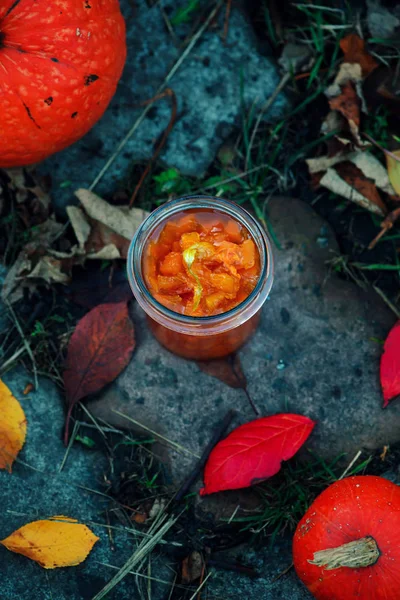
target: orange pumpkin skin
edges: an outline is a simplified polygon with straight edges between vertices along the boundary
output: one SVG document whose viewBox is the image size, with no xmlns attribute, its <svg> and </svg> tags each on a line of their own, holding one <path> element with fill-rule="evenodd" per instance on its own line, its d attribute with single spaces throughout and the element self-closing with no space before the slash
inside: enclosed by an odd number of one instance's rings
<svg viewBox="0 0 400 600">
<path fill-rule="evenodd" d="M 353 600 L 357 597 L 361 600 L 398 600 L 400 596 L 400 487 L 382 478 L 373 476 L 355 476 L 334 483 L 315 500 L 298 525 L 293 542 L 293 552 L 294 564 L 297 574 L 317 600 Z M 376 541 L 380 555 L 374 565 L 359 568 L 341 567 L 331 570 L 309 563 L 319 551 L 337 547 L 370 535 Z"/>
<path fill-rule="evenodd" d="M 64 148 L 81 138 L 103 114 L 114 94 L 125 63 L 126 56 L 125 25 L 120 9 L 118 0 L 0 0 L 0 167 L 20 166 L 35 163 Z"/>
</svg>

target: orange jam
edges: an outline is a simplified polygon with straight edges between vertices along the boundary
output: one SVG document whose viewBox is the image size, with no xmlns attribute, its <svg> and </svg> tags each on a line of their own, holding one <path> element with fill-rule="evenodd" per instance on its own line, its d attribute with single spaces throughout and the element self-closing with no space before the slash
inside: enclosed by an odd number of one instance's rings
<svg viewBox="0 0 400 600">
<path fill-rule="evenodd" d="M 260 256 L 256 245 L 247 229 L 240 223 L 227 214 L 207 209 L 181 211 L 175 214 L 154 230 L 146 245 L 143 257 L 143 273 L 145 282 L 152 296 L 160 303 L 174 312 L 196 317 L 206 317 L 225 313 L 244 301 L 254 289 L 260 276 Z"/>
</svg>

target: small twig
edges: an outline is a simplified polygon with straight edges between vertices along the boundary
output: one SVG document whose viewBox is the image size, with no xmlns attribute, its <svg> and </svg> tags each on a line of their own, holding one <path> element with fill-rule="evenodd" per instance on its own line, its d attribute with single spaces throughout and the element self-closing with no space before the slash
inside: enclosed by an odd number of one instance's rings
<svg viewBox="0 0 400 600">
<path fill-rule="evenodd" d="M 32 366 L 33 370 L 35 385 L 35 390 L 38 390 L 38 384 L 37 369 L 35 359 L 31 348 L 27 339 L 26 338 L 21 326 L 13 309 L 9 301 L 6 298 L 5 302 L 10 312 L 13 317 L 16 327 L 21 337 L 23 343 L 30 358 L 32 362 Z"/>
<path fill-rule="evenodd" d="M 258 171 L 264 168 L 268 168 L 268 169 L 272 170 L 269 164 L 265 163 L 265 164 L 260 165 L 251 169 L 238 174 L 228 178 L 217 183 L 202 187 L 197 189 L 192 192 L 194 194 L 216 188 L 227 183 L 240 179 L 247 177 L 248 175 Z"/>
<path fill-rule="evenodd" d="M 272 583 L 274 583 L 279 580 L 279 579 L 285 575 L 293 568 L 294 564 L 292 562 L 291 564 L 276 576 L 272 581 Z"/>
<path fill-rule="evenodd" d="M 217 559 L 210 559 L 206 562 L 208 566 L 223 570 L 231 571 L 243 574 L 253 578 L 259 577 L 260 575 L 256 570 L 251 567 L 246 566 Z"/>
<path fill-rule="evenodd" d="M 198 591 L 197 598 L 197 600 L 201 600 L 201 590 L 204 579 L 205 573 L 205 565 L 203 561 L 200 579 Z"/>
<path fill-rule="evenodd" d="M 233 419 L 236 415 L 236 411 L 230 410 L 226 415 L 220 425 L 211 438 L 195 467 L 183 483 L 175 495 L 173 499 L 175 503 L 179 503 L 182 500 L 199 476 L 211 452 L 214 447 L 225 433 Z"/>
<path fill-rule="evenodd" d="M 189 600 L 195 600 L 195 599 L 197 595 L 197 599 L 199 593 L 206 583 L 211 576 L 212 574 L 212 572 L 211 571 L 199 586 L 195 592 L 190 598 Z"/>
<path fill-rule="evenodd" d="M 113 536 L 112 529 L 110 525 L 109 511 L 107 509 L 106 512 L 106 516 L 107 524 L 106 526 L 109 539 L 110 548 L 113 553 L 115 550 L 115 548 Z"/>
<path fill-rule="evenodd" d="M 160 141 L 148 163 L 140 178 L 130 199 L 129 205 L 130 209 L 133 205 L 141 187 L 144 181 L 148 175 L 155 161 L 159 155 L 167 140 L 172 130 L 176 120 L 177 108 L 177 103 L 175 94 L 171 88 L 167 88 L 162 94 L 158 95 L 158 99 L 169 97 L 171 98 L 171 113 L 170 120 L 167 127 L 164 132 Z M 146 102 L 154 103 L 155 98 L 153 98 Z"/>
<path fill-rule="evenodd" d="M 260 417 L 261 413 L 256 406 L 249 393 L 247 389 L 248 388 L 244 388 L 244 391 L 251 407 L 256 416 Z"/>
<path fill-rule="evenodd" d="M 170 445 L 175 449 L 181 452 L 183 452 L 195 457 L 196 458 L 200 458 L 198 455 L 185 448 L 177 443 L 172 441 L 151 429 L 127 415 L 117 410 L 113 410 L 114 413 L 124 418 L 147 431 L 161 440 Z"/>
<path fill-rule="evenodd" d="M 159 8 L 162 16 L 166 25 L 166 26 L 175 46 L 179 46 L 179 41 L 175 33 L 167 14 L 164 9 L 160 2 L 159 4 Z"/>
<path fill-rule="evenodd" d="M 362 135 L 367 138 L 370 142 L 383 152 L 384 154 L 389 156 L 395 160 L 395 161 L 400 162 L 400 157 L 395 155 L 395 154 L 381 146 L 378 142 L 368 134 L 364 132 L 361 132 L 361 136 Z"/>
<path fill-rule="evenodd" d="M 192 38 L 190 42 L 169 72 L 160 86 L 156 91 L 156 95 L 163 91 L 169 82 L 178 70 L 197 42 L 213 20 L 223 4 L 223 0 L 220 0 L 216 5 L 202 25 Z M 106 163 L 92 183 L 88 190 L 93 190 L 116 159 L 127 143 L 144 120 L 151 108 L 151 103 L 143 111 Z"/>
<path fill-rule="evenodd" d="M 142 564 L 164 537 L 176 522 L 179 517 L 168 519 L 166 513 L 160 515 L 150 528 L 148 533 L 152 536 L 148 539 L 144 538 L 137 548 L 136 548 L 131 556 L 119 570 L 113 578 L 94 596 L 92 600 L 100 600 L 106 596 L 117 585 L 138 565 Z"/>
<path fill-rule="evenodd" d="M 226 4 L 226 8 L 224 24 L 223 38 L 223 42 L 226 43 L 229 27 L 229 22 L 232 5 L 232 0 L 227 0 Z"/>
<path fill-rule="evenodd" d="M 26 348 L 27 347 L 23 346 L 17 350 L 14 354 L 1 365 L 0 373 L 0 377 L 1 376 L 5 373 L 15 360 L 21 356 L 21 354 L 25 353 L 26 352 Z"/>
<path fill-rule="evenodd" d="M 251 151 L 258 129 L 264 114 L 271 106 L 276 99 L 279 94 L 286 85 L 291 78 L 291 74 L 287 71 L 282 77 L 274 91 L 269 98 L 265 103 L 261 109 L 258 116 L 250 138 L 248 149 L 246 155 L 245 169 L 247 169 Z"/>
<path fill-rule="evenodd" d="M 79 421 L 75 421 L 73 431 L 68 442 L 68 446 L 67 447 L 62 461 L 58 470 L 59 474 L 60 473 L 65 465 L 66 462 L 71 448 L 76 438 L 76 436 L 79 430 L 80 423 Z"/>
<path fill-rule="evenodd" d="M 340 480 L 344 478 L 359 458 L 362 453 L 361 449 L 360 451 L 357 452 L 357 453 L 353 459 L 342 474 L 338 479 Z"/>
<path fill-rule="evenodd" d="M 373 285 L 373 288 L 384 301 L 397 317 L 399 320 L 400 318 L 400 310 L 396 308 L 396 307 L 387 297 L 381 289 L 377 286 Z"/>
</svg>

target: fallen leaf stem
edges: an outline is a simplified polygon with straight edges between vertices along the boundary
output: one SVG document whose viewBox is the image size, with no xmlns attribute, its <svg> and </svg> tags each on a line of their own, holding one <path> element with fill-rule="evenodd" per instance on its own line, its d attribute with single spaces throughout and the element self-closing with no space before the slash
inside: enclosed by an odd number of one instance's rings
<svg viewBox="0 0 400 600">
<path fill-rule="evenodd" d="M 236 410 L 230 409 L 219 426 L 215 431 L 209 442 L 205 448 L 200 458 L 192 471 L 182 484 L 181 486 L 175 495 L 173 502 L 176 504 L 180 502 L 188 492 L 193 484 L 198 478 L 214 447 L 225 433 L 236 414 Z"/>
<path fill-rule="evenodd" d="M 172 130 L 176 120 L 177 110 L 177 103 L 175 93 L 171 88 L 168 88 L 163 92 L 142 104 L 147 104 L 152 103 L 156 100 L 166 97 L 171 97 L 171 113 L 170 120 L 167 127 L 164 131 L 160 140 L 154 152 L 140 178 L 131 197 L 129 205 L 130 209 L 132 207 L 139 192 L 152 167 L 155 160 L 156 160 L 165 144 Z"/>
<path fill-rule="evenodd" d="M 389 156 L 395 160 L 395 161 L 400 162 L 400 157 L 395 155 L 395 154 L 382 146 L 373 138 L 368 134 L 362 131 L 362 135 L 367 138 L 370 142 L 383 152 L 384 154 Z"/>
<path fill-rule="evenodd" d="M 223 560 L 210 558 L 207 562 L 207 566 L 212 567 L 223 570 L 231 571 L 242 574 L 246 575 L 252 578 L 256 578 L 260 576 L 256 570 L 251 567 L 249 567 L 235 563 L 228 562 Z"/>
<path fill-rule="evenodd" d="M 67 448 L 68 445 L 69 439 L 69 425 L 72 414 L 72 411 L 75 405 L 76 404 L 70 404 L 67 411 L 65 424 L 64 439 L 64 444 Z"/>
<path fill-rule="evenodd" d="M 229 24 L 232 5 L 232 0 L 227 0 L 226 5 L 226 9 L 224 23 L 223 38 L 223 42 L 226 43 L 228 33 L 229 29 Z"/>
</svg>

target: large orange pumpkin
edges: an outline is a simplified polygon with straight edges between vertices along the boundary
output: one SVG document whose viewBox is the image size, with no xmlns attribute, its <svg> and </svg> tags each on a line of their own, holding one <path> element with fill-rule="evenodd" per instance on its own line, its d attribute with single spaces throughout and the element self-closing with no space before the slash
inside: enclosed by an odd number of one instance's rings
<svg viewBox="0 0 400 600">
<path fill-rule="evenodd" d="M 126 56 L 125 27 L 118 0 L 0 0 L 0 167 L 20 166 L 37 162 L 73 143 L 85 134 L 103 114 L 113 95 L 122 72 Z"/>
<path fill-rule="evenodd" d="M 296 572 L 317 600 L 400 600 L 400 487 L 380 477 L 372 476 L 355 476 L 336 482 L 320 494 L 310 507 L 297 527 L 293 542 L 293 558 Z"/>
</svg>

